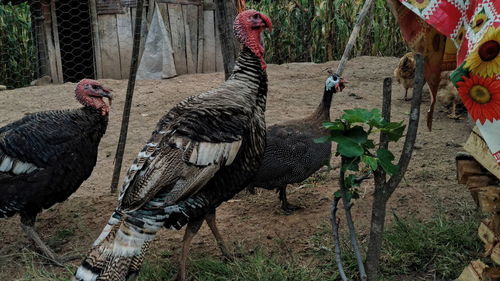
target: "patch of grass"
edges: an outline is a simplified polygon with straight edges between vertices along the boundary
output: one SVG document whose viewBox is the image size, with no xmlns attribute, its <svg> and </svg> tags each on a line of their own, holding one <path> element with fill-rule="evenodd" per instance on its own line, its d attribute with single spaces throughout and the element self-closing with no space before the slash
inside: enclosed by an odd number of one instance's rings
<svg viewBox="0 0 500 281">
<path fill-rule="evenodd" d="M 63 230 L 58 230 L 55 235 L 53 239 L 54 240 L 60 242 L 64 241 L 73 236 L 74 236 L 75 232 L 75 230 L 73 229 L 61 229 Z"/>
<path fill-rule="evenodd" d="M 44 257 L 39 254 L 30 250 L 24 249 L 22 253 L 20 253 L 24 272 L 21 280 L 26 281 L 70 281 L 72 274 L 74 269 L 70 266 L 65 267 L 62 271 L 59 267 L 48 266 L 44 261 Z M 60 272 L 64 271 L 64 273 Z"/>
<path fill-rule="evenodd" d="M 479 224 L 479 218 L 470 213 L 469 216 L 455 217 L 438 216 L 423 222 L 412 218 L 404 220 L 396 217 L 395 222 L 386 228 L 380 264 L 381 275 L 379 280 L 393 280 L 399 276 L 406 275 L 411 276 L 433 272 L 438 280 L 452 280 L 459 276 L 464 267 L 472 260 L 476 259 L 482 254 L 482 246 L 477 235 L 477 228 Z M 313 251 L 320 262 L 325 261 L 317 266 L 332 276 L 336 276 L 337 267 L 335 262 L 334 249 L 332 245 L 330 225 L 324 224 L 311 239 L 314 249 Z M 341 240 L 344 267 L 349 278 L 356 280 L 357 268 L 356 261 L 348 237 L 344 236 Z M 366 244 L 361 246 L 365 248 Z"/>
<path fill-rule="evenodd" d="M 318 269 L 302 266 L 292 261 L 281 260 L 280 257 L 266 254 L 263 250 L 258 250 L 253 253 L 230 262 L 226 262 L 212 257 L 197 258 L 191 259 L 188 266 L 188 270 L 191 280 L 198 281 L 249 281 L 253 280 L 266 281 L 279 281 L 283 280 L 296 281 L 325 280 L 329 279 Z M 144 265 L 138 280 L 145 281 L 150 281 L 171 280 L 177 272 L 177 268 L 172 265 L 168 259 L 163 259 L 159 262 L 147 261 Z"/>
<path fill-rule="evenodd" d="M 435 272 L 436 276 L 439 280 L 451 280 L 457 277 L 466 265 L 472 260 L 478 258 L 482 250 L 482 246 L 477 236 L 478 220 L 474 220 L 469 217 L 463 220 L 446 218 L 447 217 L 439 216 L 427 222 L 420 222 L 414 219 L 404 221 L 396 217 L 394 224 L 385 234 L 384 248 L 382 258 L 382 272 L 387 275 L 400 274 L 404 274 L 412 272 Z"/>
</svg>

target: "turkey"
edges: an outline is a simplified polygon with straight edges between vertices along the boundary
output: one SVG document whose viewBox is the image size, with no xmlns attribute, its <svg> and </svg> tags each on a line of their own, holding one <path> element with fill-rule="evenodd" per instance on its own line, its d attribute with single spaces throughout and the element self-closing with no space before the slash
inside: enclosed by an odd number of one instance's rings
<svg viewBox="0 0 500 281">
<path fill-rule="evenodd" d="M 398 65 L 394 71 L 394 76 L 398 82 L 398 83 L 402 84 L 405 89 L 405 93 L 404 98 L 405 101 L 410 100 L 407 96 L 409 88 L 413 88 L 415 74 L 415 70 L 416 64 L 413 52 L 408 52 L 399 61 Z"/>
<path fill-rule="evenodd" d="M 0 128 L 0 218 L 7 218 L 16 214 L 20 215 L 22 228 L 51 261 L 61 265 L 62 261 L 41 239 L 34 228 L 36 217 L 41 211 L 67 199 L 91 174 L 96 162 L 99 143 L 107 128 L 109 107 L 103 100 L 104 96 L 111 104 L 112 97 L 109 89 L 94 80 L 84 79 L 77 84 L 75 92 L 76 99 L 85 107 L 71 110 L 58 110 L 41 112 L 30 114 L 19 120 Z"/>
<path fill-rule="evenodd" d="M 261 31 L 272 26 L 268 17 L 254 10 L 246 10 L 236 17 L 234 25 L 235 36 L 243 45 L 232 74 L 220 87 L 188 98 L 175 106 L 159 121 L 149 140 L 130 167 L 120 192 L 118 206 L 75 274 L 74 279 L 88 281 L 101 280 L 112 281 L 135 280 L 149 245 L 161 227 L 179 229 L 187 223 L 177 280 L 186 280 L 185 264 L 191 240 L 205 218 L 211 228 L 215 227 L 215 208 L 246 187 L 260 165 L 265 146 L 265 124 L 264 115 L 267 92 L 267 78 L 263 47 L 260 40 Z M 218 237 L 216 229 L 213 234 Z"/>
<path fill-rule="evenodd" d="M 322 128 L 322 123 L 326 121 L 330 121 L 330 109 L 333 94 L 342 90 L 345 82 L 342 78 L 335 74 L 330 74 L 325 81 L 324 91 L 321 103 L 311 115 L 305 118 L 296 120 L 292 120 L 271 126 L 267 129 L 266 142 L 266 146 L 262 164 L 247 190 L 254 194 L 254 188 L 259 187 L 269 189 L 276 189 L 279 193 L 279 198 L 281 201 L 281 208 L 288 214 L 300 208 L 288 203 L 286 195 L 286 186 L 289 184 L 302 182 L 318 170 L 324 165 L 329 163 L 331 152 L 331 143 L 315 143 L 314 140 L 328 134 L 328 130 Z"/>
</svg>

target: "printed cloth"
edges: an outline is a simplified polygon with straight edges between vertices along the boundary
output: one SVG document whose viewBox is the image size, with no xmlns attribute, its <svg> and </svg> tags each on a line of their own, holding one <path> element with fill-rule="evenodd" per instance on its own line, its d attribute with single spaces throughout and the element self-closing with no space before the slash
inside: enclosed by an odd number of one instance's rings
<svg viewBox="0 0 500 281">
<path fill-rule="evenodd" d="M 455 83 L 463 103 L 472 118 L 476 123 L 492 154 L 500 166 L 500 13 L 500 0 L 399 0 L 403 5 L 439 32 L 448 37 L 456 49 L 456 69 L 451 76 L 451 80 Z M 443 63 L 449 61 L 450 55 L 448 51 L 454 48 L 447 46 Z M 420 33 L 421 27 L 415 24 L 415 31 Z"/>
</svg>

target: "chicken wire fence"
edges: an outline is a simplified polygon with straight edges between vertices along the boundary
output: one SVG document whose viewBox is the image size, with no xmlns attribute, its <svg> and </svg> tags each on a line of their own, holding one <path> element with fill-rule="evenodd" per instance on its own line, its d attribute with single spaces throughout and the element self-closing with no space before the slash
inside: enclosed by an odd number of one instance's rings
<svg viewBox="0 0 500 281">
<path fill-rule="evenodd" d="M 30 1 L 14 0 L 0 0 L 0 85 L 4 85 L 8 88 L 14 88 L 32 85 L 39 85 L 52 82 L 57 83 L 76 82 L 84 78 L 95 78 L 99 77 L 96 65 L 96 33 L 103 32 L 93 26 L 92 9 L 96 9 L 95 4 L 106 2 L 100 11 L 112 8 L 113 3 L 120 3 L 124 1 L 92 1 L 70 0 L 65 1 L 47 0 L 34 0 Z M 109 46 L 110 50 L 119 46 Z"/>
</svg>

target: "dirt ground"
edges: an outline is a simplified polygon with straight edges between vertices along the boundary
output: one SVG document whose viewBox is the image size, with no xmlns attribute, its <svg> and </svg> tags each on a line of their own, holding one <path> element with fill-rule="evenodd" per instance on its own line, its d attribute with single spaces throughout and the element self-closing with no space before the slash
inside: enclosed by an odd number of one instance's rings
<svg viewBox="0 0 500 281">
<path fill-rule="evenodd" d="M 272 191 L 259 190 L 255 196 L 244 192 L 218 208 L 218 225 L 231 248 L 239 247 L 270 246 L 279 239 L 294 253 L 302 257 L 307 262 L 307 250 L 311 247 L 310 238 L 319 229 L 320 225 L 328 222 L 330 204 L 333 192 L 338 188 L 338 159 L 332 158 L 333 169 L 323 173 L 321 179 L 310 184 L 296 185 L 288 187 L 290 203 L 299 203 L 304 208 L 291 215 L 284 215 L 279 206 L 278 196 Z M 428 96 L 422 107 L 421 121 L 414 155 L 404 180 L 389 202 L 388 213 L 389 221 L 392 211 L 401 217 L 410 216 L 425 219 L 438 212 L 452 212 L 463 204 L 473 204 L 465 187 L 456 183 L 454 156 L 469 135 L 470 127 L 465 119 L 451 120 L 446 117 L 447 113 L 439 104 L 436 109 L 433 132 L 429 132 L 425 126 L 425 113 L 429 100 Z M 115 80 L 102 80 L 105 85 L 114 89 L 114 100 L 107 132 L 101 142 L 97 164 L 91 177 L 66 201 L 53 207 L 39 215 L 36 226 L 45 241 L 58 241 L 56 249 L 61 253 L 84 254 L 102 229 L 116 204 L 116 195 L 110 194 L 109 188 L 113 167 L 114 155 L 118 138 L 127 82 Z M 138 81 L 134 98 L 122 176 L 147 139 L 159 118 L 174 105 L 186 97 L 215 87 L 223 81 L 223 73 L 184 75 L 172 79 L 159 81 Z M 267 113 L 267 123 L 272 124 L 280 121 L 303 117 L 312 112 L 321 99 L 327 67 L 336 66 L 338 62 L 329 62 L 324 64 L 296 63 L 281 65 L 268 65 L 269 87 Z M 391 75 L 399 59 L 390 57 L 358 57 L 348 63 L 344 76 L 349 83 L 344 91 L 334 97 L 331 112 L 333 118 L 339 117 L 343 110 L 356 107 L 372 108 L 381 106 L 383 78 Z M 19 118 L 27 113 L 45 110 L 78 107 L 73 94 L 75 84 L 67 83 L 63 85 L 32 87 L 0 92 L 0 127 Z M 23 274 L 29 267 L 43 262 L 43 258 L 36 258 L 35 263 L 26 263 L 22 253 L 35 250 L 19 226 L 18 216 L 0 222 L 0 280 L 23 280 Z M 357 224 L 364 240 L 370 216 L 372 179 L 362 185 L 360 198 L 352 210 Z M 172 251 L 175 259 L 179 252 L 183 231 L 162 230 L 153 245 L 151 254 Z M 201 232 L 194 240 L 192 254 L 218 256 L 219 252 L 207 226 L 203 225 Z M 402 100 L 403 88 L 395 83 L 393 90 L 392 120 L 405 120 L 411 104 Z M 69 270 L 73 270 L 80 261 L 75 260 Z M 62 269 L 48 267 L 55 272 Z M 342 219 L 341 228 L 347 228 Z"/>
</svg>

